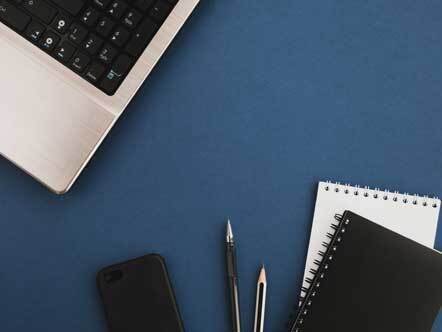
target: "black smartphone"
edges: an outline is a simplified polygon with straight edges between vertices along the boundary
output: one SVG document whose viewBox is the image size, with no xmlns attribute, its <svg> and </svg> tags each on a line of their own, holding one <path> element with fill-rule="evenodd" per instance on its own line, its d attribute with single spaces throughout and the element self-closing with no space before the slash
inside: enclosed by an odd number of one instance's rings
<svg viewBox="0 0 442 332">
<path fill-rule="evenodd" d="M 163 332 L 183 332 L 184 328 L 166 267 L 165 261 L 160 255 L 152 254 L 107 267 L 99 271 L 97 275 L 97 283 L 100 295 L 104 305 L 105 314 L 110 332 L 144 332 L 148 331 Z"/>
</svg>

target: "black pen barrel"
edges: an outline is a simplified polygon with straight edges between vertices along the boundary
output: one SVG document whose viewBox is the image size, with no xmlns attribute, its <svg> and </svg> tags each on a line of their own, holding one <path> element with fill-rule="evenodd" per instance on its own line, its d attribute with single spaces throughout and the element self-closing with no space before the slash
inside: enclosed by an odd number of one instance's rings
<svg viewBox="0 0 442 332">
<path fill-rule="evenodd" d="M 232 324 L 232 332 L 241 332 L 240 314 L 239 305 L 239 299 L 238 282 L 236 260 L 236 255 L 234 245 L 233 243 L 227 243 L 226 253 L 227 269 L 229 289 L 230 299 L 231 312 Z"/>
</svg>

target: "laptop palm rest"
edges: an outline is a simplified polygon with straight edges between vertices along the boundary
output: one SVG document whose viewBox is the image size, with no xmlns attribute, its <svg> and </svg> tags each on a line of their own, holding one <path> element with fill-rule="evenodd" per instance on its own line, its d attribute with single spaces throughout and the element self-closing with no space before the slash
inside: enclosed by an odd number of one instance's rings
<svg viewBox="0 0 442 332">
<path fill-rule="evenodd" d="M 15 45 L 13 40 L 6 38 L 9 32 L 0 24 L 0 70 L 2 77 L 0 84 L 0 154 L 9 159 L 55 192 L 60 193 L 67 191 L 98 145 L 115 120 L 115 116 L 96 103 L 53 72 L 30 56 L 26 49 L 20 49 L 24 44 L 20 41 Z M 34 48 L 31 52 L 42 52 L 29 43 L 29 48 Z"/>
</svg>

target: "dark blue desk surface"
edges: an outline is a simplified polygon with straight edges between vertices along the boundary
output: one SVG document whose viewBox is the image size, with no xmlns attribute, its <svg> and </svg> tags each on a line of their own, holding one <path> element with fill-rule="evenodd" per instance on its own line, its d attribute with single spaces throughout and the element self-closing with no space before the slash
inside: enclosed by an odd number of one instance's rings
<svg viewBox="0 0 442 332">
<path fill-rule="evenodd" d="M 258 265 L 265 261 L 268 270 L 269 286 L 267 332 L 280 331 L 295 303 L 302 276 L 317 181 L 327 179 L 442 196 L 442 65 L 442 4 L 439 0 L 419 1 L 405 0 L 343 1 L 203 0 L 201 4 L 72 191 L 61 198 L 52 194 L 4 160 L 0 161 L 0 205 L 2 212 L 0 236 L 0 311 L 2 332 L 23 331 L 105 332 L 105 324 L 94 282 L 95 272 L 102 266 L 153 251 L 163 254 L 167 260 L 188 332 L 229 331 L 223 245 L 225 216 L 230 216 L 238 239 L 244 328 L 251 331 L 253 316 Z M 442 249 L 442 235 L 439 231 L 436 248 Z"/>
</svg>

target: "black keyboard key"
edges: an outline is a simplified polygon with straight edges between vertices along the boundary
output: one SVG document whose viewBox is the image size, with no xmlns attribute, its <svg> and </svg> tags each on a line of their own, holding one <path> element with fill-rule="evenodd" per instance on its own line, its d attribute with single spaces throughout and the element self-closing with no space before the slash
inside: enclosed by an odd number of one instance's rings
<svg viewBox="0 0 442 332">
<path fill-rule="evenodd" d="M 83 23 L 89 27 L 93 27 L 97 22 L 100 16 L 100 14 L 96 9 L 89 7 L 83 14 L 80 19 L 82 23 Z"/>
<path fill-rule="evenodd" d="M 52 0 L 52 2 L 59 6 L 71 14 L 75 16 L 79 14 L 84 5 L 85 1 L 81 0 Z"/>
<path fill-rule="evenodd" d="M 118 46 L 118 47 L 122 47 L 128 40 L 130 36 L 130 35 L 129 31 L 121 27 L 118 27 L 112 34 L 110 38 L 111 42 Z"/>
<path fill-rule="evenodd" d="M 106 44 L 100 51 L 97 58 L 106 64 L 110 64 L 114 60 L 118 53 L 118 52 L 115 48 L 108 44 Z"/>
<path fill-rule="evenodd" d="M 113 95 L 115 93 L 123 78 L 123 77 L 118 76 L 111 70 L 109 70 L 106 75 L 101 82 L 99 87 L 107 94 L 109 95 Z"/>
<path fill-rule="evenodd" d="M 103 9 L 107 8 L 107 7 L 111 1 L 112 0 L 94 0 L 92 1 L 95 6 L 101 9 Z"/>
<path fill-rule="evenodd" d="M 155 0 L 135 0 L 135 6 L 141 10 L 145 12 L 147 12 L 150 7 L 154 4 Z"/>
<path fill-rule="evenodd" d="M 82 26 L 78 24 L 74 23 L 71 27 L 69 36 L 68 38 L 73 42 L 77 44 L 79 44 L 83 42 L 83 41 L 86 37 L 88 33 L 88 31 Z"/>
<path fill-rule="evenodd" d="M 149 14 L 153 19 L 159 23 L 163 23 L 169 14 L 172 8 L 170 4 L 163 0 L 158 0 L 155 4 L 151 9 L 149 12 Z"/>
<path fill-rule="evenodd" d="M 45 27 L 41 24 L 36 21 L 32 21 L 28 26 L 25 33 L 26 37 L 29 38 L 33 43 L 38 42 L 38 41 L 45 30 Z"/>
<path fill-rule="evenodd" d="M 114 0 L 108 10 L 108 12 L 112 17 L 116 19 L 120 19 L 126 10 L 127 8 L 127 4 L 124 2 L 120 0 Z"/>
<path fill-rule="evenodd" d="M 97 7 L 101 9 L 106 9 L 109 5 L 112 0 L 92 0 L 92 3 Z"/>
<path fill-rule="evenodd" d="M 23 31 L 32 19 L 26 14 L 12 5 L 8 2 L 4 0 L 0 0 L 0 20 L 9 26 L 19 31 Z"/>
<path fill-rule="evenodd" d="M 47 1 L 41 0 L 25 0 L 23 4 L 24 8 L 30 12 L 30 13 L 38 18 L 47 24 L 50 24 L 56 15 L 57 14 L 57 10 L 46 2 Z"/>
<path fill-rule="evenodd" d="M 77 72 L 81 73 L 85 70 L 87 66 L 90 62 L 90 57 L 84 54 L 85 53 L 77 52 L 71 60 L 70 63 L 71 67 Z"/>
<path fill-rule="evenodd" d="M 52 51 L 59 42 L 60 41 L 60 37 L 58 35 L 51 31 L 46 31 L 40 41 L 40 47 L 46 51 Z"/>
<path fill-rule="evenodd" d="M 97 33 L 104 37 L 108 37 L 109 35 L 112 31 L 115 26 L 115 22 L 113 22 L 110 18 L 106 17 L 104 17 L 100 19 L 97 25 L 96 30 Z"/>
<path fill-rule="evenodd" d="M 138 25 L 142 18 L 143 17 L 141 13 L 135 10 L 129 10 L 125 15 L 123 19 L 123 21 L 124 25 L 131 29 L 133 29 Z"/>
<path fill-rule="evenodd" d="M 55 19 L 52 24 L 52 26 L 58 33 L 63 34 L 66 32 L 71 22 L 70 18 L 63 14 L 59 14 Z"/>
<path fill-rule="evenodd" d="M 129 70 L 132 65 L 132 59 L 125 55 L 120 55 L 117 59 L 110 70 L 107 73 L 103 79 L 100 84 L 101 89 L 106 93 L 110 95 L 114 94 L 121 82 L 127 74 Z"/>
<path fill-rule="evenodd" d="M 113 65 L 112 68 L 115 72 L 120 74 L 120 75 L 124 76 L 127 74 L 133 63 L 133 60 L 128 56 L 123 54 L 119 56 Z"/>
<path fill-rule="evenodd" d="M 83 46 L 86 51 L 90 54 L 92 55 L 96 54 L 101 47 L 104 41 L 101 38 L 94 34 L 90 34 L 86 39 Z"/>
<path fill-rule="evenodd" d="M 76 50 L 74 46 L 70 43 L 65 41 L 55 49 L 55 57 L 60 61 L 64 63 L 66 63 L 71 59 L 74 54 Z"/>
<path fill-rule="evenodd" d="M 106 68 L 101 64 L 97 62 L 95 62 L 90 65 L 85 74 L 85 78 L 89 81 L 95 84 L 96 83 L 98 82 L 101 77 L 102 77 L 106 70 Z"/>
<path fill-rule="evenodd" d="M 148 44 L 152 39 L 156 33 L 158 31 L 159 27 L 156 23 L 151 20 L 147 18 L 141 24 L 137 31 L 126 46 L 126 52 L 135 57 L 139 56 L 144 50 Z"/>
</svg>

